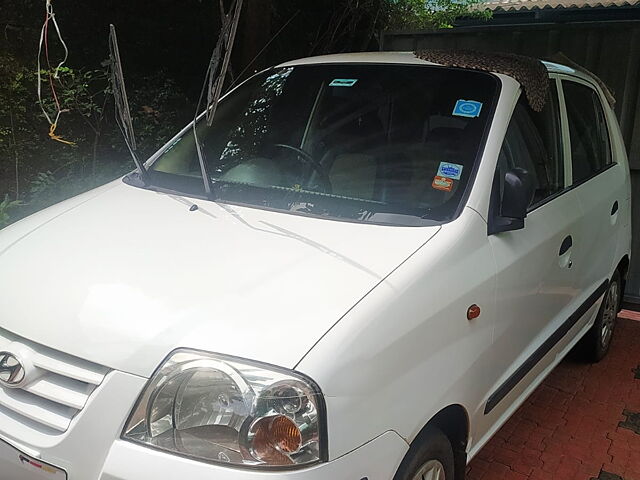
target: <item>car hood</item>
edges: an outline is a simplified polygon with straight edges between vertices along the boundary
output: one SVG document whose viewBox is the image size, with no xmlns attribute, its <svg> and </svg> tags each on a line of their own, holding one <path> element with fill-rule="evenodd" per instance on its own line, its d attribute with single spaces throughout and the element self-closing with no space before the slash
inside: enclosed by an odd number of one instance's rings
<svg viewBox="0 0 640 480">
<path fill-rule="evenodd" d="M 342 316 L 390 273 L 438 232 L 439 227 L 394 227 L 333 221 L 194 200 L 135 188 L 118 181 L 54 206 L 0 232 L 0 328 L 32 341 L 117 370 L 148 377 L 173 349 L 185 347 L 243 357 L 292 368 Z M 196 202 L 198 210 L 189 208 Z"/>
</svg>

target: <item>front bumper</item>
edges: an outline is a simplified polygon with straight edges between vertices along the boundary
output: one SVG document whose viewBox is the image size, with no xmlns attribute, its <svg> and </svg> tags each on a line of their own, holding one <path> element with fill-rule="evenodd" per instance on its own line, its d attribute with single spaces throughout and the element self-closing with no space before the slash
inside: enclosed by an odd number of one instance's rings
<svg viewBox="0 0 640 480">
<path fill-rule="evenodd" d="M 148 380 L 144 378 L 115 371 L 108 373 L 101 385 L 95 390 L 81 412 L 73 419 L 69 428 L 65 433 L 59 433 L 48 430 L 38 423 L 29 420 L 0 405 L 0 439 L 33 458 L 60 468 L 66 471 L 70 480 L 93 480 L 98 479 L 109 451 L 115 439 L 119 438 L 132 406 Z M 0 480 L 14 480 L 3 476 L 3 471 L 7 471 L 0 462 Z"/>
<path fill-rule="evenodd" d="M 133 404 L 146 384 L 146 379 L 119 372 L 110 372 L 100 387 L 94 393 L 82 412 L 73 421 L 68 431 L 61 435 L 52 435 L 10 411 L 0 408 L 0 438 L 7 442 L 32 458 L 65 470 L 69 480 L 173 480 L 178 477 L 193 480 L 262 480 L 277 479 L 302 480 L 359 480 L 366 477 L 370 480 L 391 480 L 408 448 L 407 443 L 394 432 L 388 432 L 347 454 L 326 463 L 302 470 L 271 472 L 233 468 L 199 462 L 162 452 L 121 440 L 120 435 Z M 3 465 L 0 457 L 0 480 L 15 480 L 6 476 L 10 466 Z M 36 472 L 24 473 L 24 480 L 47 478 Z"/>
<path fill-rule="evenodd" d="M 346 455 L 333 461 L 302 470 L 291 471 L 265 472 L 254 470 L 238 469 L 206 464 L 175 456 L 165 454 L 121 440 L 114 442 L 108 457 L 100 480 L 136 480 L 140 479 L 171 480 L 178 478 L 187 478 L 191 480 L 261 480 L 272 479 L 295 480 L 360 480 L 364 478 L 371 480 L 391 480 L 408 448 L 407 444 L 395 432 L 388 432 Z"/>
</svg>

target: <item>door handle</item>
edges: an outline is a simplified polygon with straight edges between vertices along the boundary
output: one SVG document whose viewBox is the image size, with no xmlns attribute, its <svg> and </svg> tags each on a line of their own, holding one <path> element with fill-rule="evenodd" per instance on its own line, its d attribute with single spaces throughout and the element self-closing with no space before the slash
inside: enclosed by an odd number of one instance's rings
<svg viewBox="0 0 640 480">
<path fill-rule="evenodd" d="M 571 235 L 568 235 L 563 241 L 560 248 L 559 252 L 559 256 L 562 256 L 566 254 L 571 248 L 573 244 L 573 240 Z"/>
<path fill-rule="evenodd" d="M 618 211 L 619 207 L 619 205 L 618 201 L 615 201 L 612 207 L 611 214 L 611 216 L 615 215 Z"/>
</svg>

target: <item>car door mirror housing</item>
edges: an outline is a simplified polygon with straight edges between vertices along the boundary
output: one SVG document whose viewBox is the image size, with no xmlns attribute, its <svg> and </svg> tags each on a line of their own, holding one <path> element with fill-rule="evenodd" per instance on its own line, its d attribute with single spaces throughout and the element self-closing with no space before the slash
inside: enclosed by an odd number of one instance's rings
<svg viewBox="0 0 640 480">
<path fill-rule="evenodd" d="M 524 220 L 527 215 L 527 210 L 533 198 L 534 190 L 533 180 L 528 172 L 521 168 L 514 168 L 505 174 L 502 199 L 501 203 L 500 212 L 501 216 L 506 218 L 518 220 Z"/>
<path fill-rule="evenodd" d="M 492 234 L 509 231 L 519 230 L 524 228 L 524 222 L 535 191 L 532 175 L 527 170 L 520 168 L 514 168 L 506 173 L 503 180 L 503 185 L 502 189 L 499 188 L 499 179 L 496 175 L 492 197 L 491 219 L 489 223 L 489 234 Z M 500 199 L 500 189 L 503 193 Z"/>
</svg>

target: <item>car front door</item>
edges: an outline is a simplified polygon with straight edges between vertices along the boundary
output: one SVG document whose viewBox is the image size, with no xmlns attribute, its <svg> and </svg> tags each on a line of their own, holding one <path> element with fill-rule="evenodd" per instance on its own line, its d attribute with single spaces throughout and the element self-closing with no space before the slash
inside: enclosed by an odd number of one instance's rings
<svg viewBox="0 0 640 480">
<path fill-rule="evenodd" d="M 489 238 L 496 262 L 496 317 L 493 352 L 495 379 L 486 401 L 484 422 L 488 432 L 498 427 L 520 404 L 555 358 L 549 351 L 557 347 L 557 336 L 574 308 L 576 293 L 576 277 L 574 267 L 574 239 L 580 229 L 581 209 L 577 193 L 569 188 L 566 163 L 562 140 L 557 80 L 552 79 L 550 97 L 541 113 L 532 111 L 523 95 L 514 110 L 498 162 L 496 184 L 501 183 L 507 171 L 517 168 L 525 169 L 534 181 L 535 191 L 523 229 L 493 234 Z"/>
</svg>

